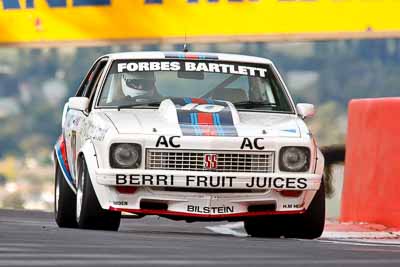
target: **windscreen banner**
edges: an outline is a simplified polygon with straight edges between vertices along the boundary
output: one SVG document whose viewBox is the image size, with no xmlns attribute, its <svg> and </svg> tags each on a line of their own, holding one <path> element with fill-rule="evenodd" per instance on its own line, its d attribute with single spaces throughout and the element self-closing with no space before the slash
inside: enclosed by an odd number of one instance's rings
<svg viewBox="0 0 400 267">
<path fill-rule="evenodd" d="M 131 41 L 138 41 L 158 43 L 167 42 L 182 42 L 186 37 L 189 42 L 247 41 L 313 39 L 326 39 L 396 37 L 400 36 L 400 21 L 398 13 L 400 9 L 400 1 L 390 0 L 0 0 L 0 45 L 28 44 L 86 43 L 90 44 Z"/>
</svg>

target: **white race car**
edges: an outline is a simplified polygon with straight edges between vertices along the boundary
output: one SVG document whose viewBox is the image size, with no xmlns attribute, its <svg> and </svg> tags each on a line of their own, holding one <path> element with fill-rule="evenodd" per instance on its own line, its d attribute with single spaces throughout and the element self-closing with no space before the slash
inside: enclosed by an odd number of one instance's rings
<svg viewBox="0 0 400 267">
<path fill-rule="evenodd" d="M 284 83 L 273 63 L 267 59 L 240 55 L 179 52 L 130 52 L 105 55 L 96 60 L 78 89 L 75 97 L 71 97 L 65 106 L 62 119 L 62 133 L 55 147 L 55 217 L 59 227 L 77 227 L 87 229 L 118 230 L 122 212 L 134 214 L 136 218 L 146 215 L 157 215 L 176 220 L 197 221 L 202 220 L 213 221 L 218 220 L 243 221 L 248 234 L 254 236 L 279 237 L 318 238 L 323 231 L 325 218 L 325 195 L 323 181 L 324 158 L 303 119 L 313 115 L 314 107 L 310 104 L 294 104 Z"/>
</svg>

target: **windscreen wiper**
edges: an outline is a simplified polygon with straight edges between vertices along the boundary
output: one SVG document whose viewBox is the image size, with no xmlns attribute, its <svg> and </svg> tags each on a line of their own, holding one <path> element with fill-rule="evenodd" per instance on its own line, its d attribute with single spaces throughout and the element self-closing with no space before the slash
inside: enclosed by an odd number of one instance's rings
<svg viewBox="0 0 400 267">
<path fill-rule="evenodd" d="M 130 104 L 126 104 L 117 106 L 118 111 L 120 111 L 122 109 L 130 108 L 140 106 L 159 106 L 161 102 L 162 101 L 154 101 L 152 102 L 135 103 Z"/>
<path fill-rule="evenodd" d="M 252 108 L 258 107 L 262 107 L 266 106 L 267 107 L 275 107 L 278 105 L 274 103 L 270 103 L 261 101 L 241 101 L 239 102 L 232 103 L 237 107 Z"/>
</svg>

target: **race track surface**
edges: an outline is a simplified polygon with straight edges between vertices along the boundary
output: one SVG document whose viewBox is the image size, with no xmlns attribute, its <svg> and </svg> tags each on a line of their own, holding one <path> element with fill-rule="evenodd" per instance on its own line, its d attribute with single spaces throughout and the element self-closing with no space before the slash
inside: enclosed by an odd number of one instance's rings
<svg viewBox="0 0 400 267">
<path fill-rule="evenodd" d="M 244 233 L 240 223 L 188 223 L 172 221 L 155 217 L 146 217 L 138 220 L 124 219 L 119 232 L 90 231 L 86 230 L 62 229 L 58 228 L 54 222 L 52 214 L 34 211 L 20 211 L 0 210 L 0 266 L 163 266 L 324 266 L 400 266 L 400 245 L 396 244 L 345 242 L 329 239 L 311 240 L 281 239 L 264 239 L 247 237 Z"/>
</svg>

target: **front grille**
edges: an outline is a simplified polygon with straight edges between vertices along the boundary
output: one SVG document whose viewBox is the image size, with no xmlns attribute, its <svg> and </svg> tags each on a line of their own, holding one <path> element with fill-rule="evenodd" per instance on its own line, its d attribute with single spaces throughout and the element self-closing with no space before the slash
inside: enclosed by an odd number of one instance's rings
<svg viewBox="0 0 400 267">
<path fill-rule="evenodd" d="M 232 151 L 199 151 L 177 150 L 166 150 L 146 149 L 146 169 L 174 170 L 195 171 L 235 172 L 261 172 L 266 173 L 273 172 L 274 166 L 274 152 L 254 152 Z M 216 168 L 207 168 L 206 165 L 205 158 L 206 154 L 211 155 L 216 155 Z"/>
</svg>

